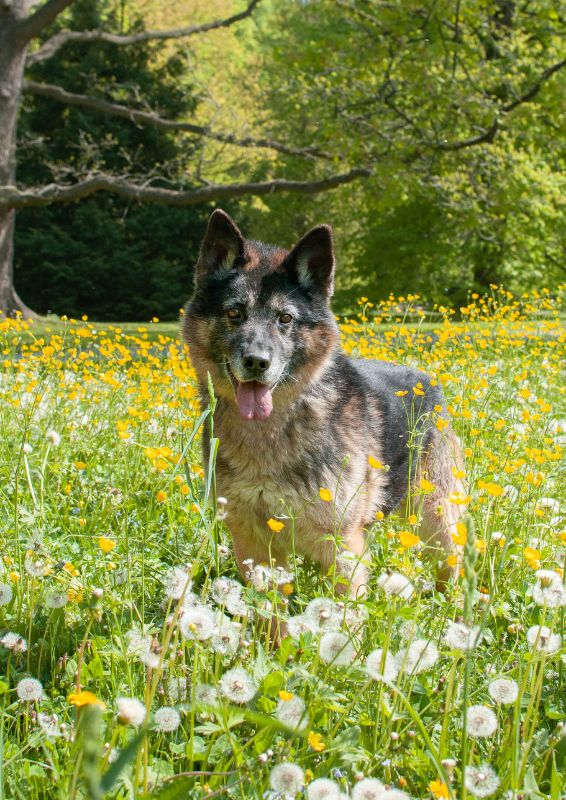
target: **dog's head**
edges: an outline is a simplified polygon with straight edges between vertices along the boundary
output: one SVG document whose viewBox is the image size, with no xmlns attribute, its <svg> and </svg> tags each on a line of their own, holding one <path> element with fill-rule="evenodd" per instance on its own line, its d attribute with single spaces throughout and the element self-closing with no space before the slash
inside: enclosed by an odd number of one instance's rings
<svg viewBox="0 0 566 800">
<path fill-rule="evenodd" d="M 259 242 L 244 239 L 236 224 L 224 211 L 216 210 L 210 218 L 195 271 L 195 292 L 185 311 L 184 335 L 189 347 L 193 364 L 202 383 L 206 383 L 206 373 L 210 372 L 217 393 L 234 400 L 244 420 L 261 420 L 269 417 L 274 407 L 283 406 L 299 396 L 315 378 L 334 351 L 338 338 L 337 326 L 330 308 L 335 265 L 330 226 L 313 227 L 291 251 Z"/>
</svg>

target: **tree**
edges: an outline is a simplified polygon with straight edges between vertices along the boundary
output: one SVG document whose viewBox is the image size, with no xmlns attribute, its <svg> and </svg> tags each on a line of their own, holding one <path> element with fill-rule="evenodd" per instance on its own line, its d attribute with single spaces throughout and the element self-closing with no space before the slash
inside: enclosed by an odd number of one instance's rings
<svg viewBox="0 0 566 800">
<path fill-rule="evenodd" d="M 212 204 L 183 207 L 162 206 L 132 201 L 101 191 L 78 202 L 20 209 L 15 230 L 14 282 L 18 292 L 37 313 L 53 312 L 79 318 L 84 314 L 96 320 L 176 319 L 183 299 L 191 294 L 192 283 L 191 265 L 196 263 L 199 245 Z M 113 174 L 128 173 L 131 180 L 146 181 L 150 175 L 162 185 L 179 183 L 183 168 L 203 157 L 201 137 L 190 143 L 176 133 L 153 126 L 132 124 L 128 119 L 68 105 L 50 97 L 26 92 L 20 110 L 18 126 L 18 181 L 25 186 L 68 179 L 69 164 L 77 175 L 103 168 Z M 140 43 L 134 48 L 117 47 L 109 43 L 70 42 L 53 56 L 30 67 L 26 75 L 36 83 L 62 85 L 69 92 L 86 94 L 95 88 L 106 96 L 120 96 L 130 102 L 142 97 L 145 104 L 168 118 L 183 118 L 198 112 L 203 90 L 196 83 L 189 54 L 176 48 L 161 50 L 155 42 Z M 121 8 L 112 0 L 75 0 L 66 16 L 65 27 L 72 31 L 102 29 L 118 34 L 122 28 Z M 130 15 L 128 30 L 143 31 L 143 22 Z"/>
<path fill-rule="evenodd" d="M 15 214 L 18 209 L 36 207 L 58 202 L 71 202 L 104 190 L 132 200 L 160 203 L 171 206 L 185 206 L 237 197 L 249 194 L 265 195 L 277 192 L 321 192 L 368 175 L 367 168 L 348 169 L 303 180 L 280 178 L 269 180 L 243 180 L 219 184 L 208 181 L 205 175 L 195 174 L 187 185 L 175 189 L 152 177 L 143 182 L 132 180 L 129 175 L 118 175 L 99 169 L 83 174 L 75 173 L 68 179 L 41 186 L 21 187 L 16 186 L 16 150 L 18 113 L 24 91 L 51 98 L 65 104 L 129 120 L 133 124 L 180 132 L 195 138 L 208 138 L 243 148 L 263 148 L 295 157 L 312 160 L 324 155 L 318 148 L 309 146 L 296 147 L 268 138 L 238 137 L 231 132 L 217 131 L 210 126 L 165 118 L 153 109 L 125 105 L 119 101 L 66 90 L 61 86 L 24 79 L 25 68 L 50 58 L 69 43 L 103 42 L 118 47 L 132 47 L 146 42 L 181 40 L 235 24 L 250 17 L 261 0 L 250 0 L 243 11 L 208 23 L 161 31 L 135 31 L 117 34 L 101 29 L 78 31 L 62 29 L 50 36 L 34 52 L 29 52 L 31 43 L 37 42 L 75 0 L 47 0 L 34 11 L 30 11 L 31 0 L 11 0 L 0 4 L 0 313 L 7 315 L 17 312 L 32 313 L 18 296 L 13 286 L 14 236 Z"/>
<path fill-rule="evenodd" d="M 332 219 L 343 247 L 337 289 L 376 297 L 419 290 L 436 300 L 463 301 L 468 291 L 502 282 L 516 290 L 564 280 L 565 217 L 561 210 L 566 183 L 563 168 L 564 129 L 560 122 L 564 93 L 563 8 L 559 0 L 536 0 L 526 3 L 492 0 L 479 3 L 474 0 L 405 0 L 400 4 L 377 0 L 283 0 L 274 5 L 274 14 L 259 19 L 258 46 L 263 54 L 255 105 L 271 108 L 269 135 L 291 139 L 297 146 L 315 143 L 335 158 L 371 165 L 372 177 L 323 197 L 315 211 L 317 220 Z M 276 197 L 267 200 L 271 214 L 259 214 L 257 223 L 271 227 L 273 218 L 281 227 L 312 224 L 311 211 L 295 200 L 283 203 Z M 281 154 L 280 169 L 287 175 L 302 167 Z"/>
</svg>

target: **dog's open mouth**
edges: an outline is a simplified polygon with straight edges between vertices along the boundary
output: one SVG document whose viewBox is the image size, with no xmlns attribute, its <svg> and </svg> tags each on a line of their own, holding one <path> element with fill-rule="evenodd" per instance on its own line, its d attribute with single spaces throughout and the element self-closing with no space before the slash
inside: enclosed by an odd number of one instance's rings
<svg viewBox="0 0 566 800">
<path fill-rule="evenodd" d="M 229 365 L 226 365 L 229 376 L 234 387 L 236 399 L 241 418 L 248 421 L 268 419 L 273 409 L 273 402 L 271 389 L 268 385 L 255 381 L 250 381 L 242 382 L 237 379 Z"/>
<path fill-rule="evenodd" d="M 273 409 L 272 394 L 269 386 L 260 383 L 256 381 L 242 382 L 236 381 L 236 400 L 239 410 L 241 418 L 247 420 L 261 420 L 269 417 Z"/>
</svg>

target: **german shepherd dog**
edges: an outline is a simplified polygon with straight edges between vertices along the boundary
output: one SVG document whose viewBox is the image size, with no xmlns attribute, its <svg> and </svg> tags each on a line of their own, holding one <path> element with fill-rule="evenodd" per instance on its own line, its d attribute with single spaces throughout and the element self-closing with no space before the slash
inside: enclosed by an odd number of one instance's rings
<svg viewBox="0 0 566 800">
<path fill-rule="evenodd" d="M 441 390 L 429 376 L 410 367 L 348 357 L 340 348 L 338 327 L 330 307 L 335 267 L 331 227 L 323 225 L 311 229 L 291 251 L 245 238 L 227 213 L 217 210 L 211 215 L 195 269 L 195 291 L 185 310 L 183 333 L 198 377 L 203 403 L 207 397 L 207 373 L 211 376 L 217 398 L 215 427 L 220 443 L 217 459 L 217 488 L 227 500 L 227 520 L 241 574 L 245 575 L 249 562 L 284 565 L 291 550 L 317 561 L 326 573 L 340 563 L 355 564 L 338 575 L 338 588 L 358 597 L 365 592 L 368 579 L 365 527 L 375 521 L 376 513 L 411 508 L 420 516 L 419 536 L 437 563 L 437 582 L 443 586 L 455 570 L 445 560 L 454 550 L 452 539 L 462 506 L 450 502 L 450 495 L 465 490 L 459 477 L 462 461 L 458 440 L 447 422 Z M 290 524 L 275 534 L 266 522 L 278 514 Z M 321 487 L 331 491 L 330 503 L 321 498 Z"/>
</svg>

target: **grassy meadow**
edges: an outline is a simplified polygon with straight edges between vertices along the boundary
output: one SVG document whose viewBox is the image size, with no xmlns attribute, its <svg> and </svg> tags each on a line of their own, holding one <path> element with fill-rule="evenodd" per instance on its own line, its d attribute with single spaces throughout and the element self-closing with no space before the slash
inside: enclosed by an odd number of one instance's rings
<svg viewBox="0 0 566 800">
<path fill-rule="evenodd" d="M 419 322 L 419 298 L 400 298 L 375 305 L 362 297 L 357 315 L 342 321 L 343 346 L 353 354 L 423 366 L 443 385 L 454 427 L 464 446 L 468 495 L 452 497 L 468 511 L 456 537 L 464 552 L 461 576 L 444 594 L 437 593 L 416 532 L 419 517 L 377 519 L 369 532 L 373 575 L 367 599 L 354 603 L 333 593 L 333 578 L 298 560 L 285 571 L 252 564 L 247 585 L 238 576 L 223 521 L 230 511 L 216 495 L 213 470 L 203 470 L 199 437 L 215 435 L 212 419 L 200 405 L 194 375 L 174 326 L 97 324 L 84 319 L 48 322 L 0 321 L 0 741 L 3 748 L 0 800 L 135 798 L 306 798 L 310 800 L 376 800 L 565 797 L 566 657 L 564 642 L 566 523 L 563 449 L 566 436 L 563 369 L 565 333 L 560 302 L 545 291 L 518 298 L 495 286 L 489 296 L 472 298 L 459 312 L 439 307 L 437 323 Z M 291 535 L 292 522 L 276 507 L 265 528 L 275 537 Z M 274 624 L 288 634 L 274 645 L 268 632 Z M 332 503 L 332 485 L 312 501 Z"/>
</svg>

